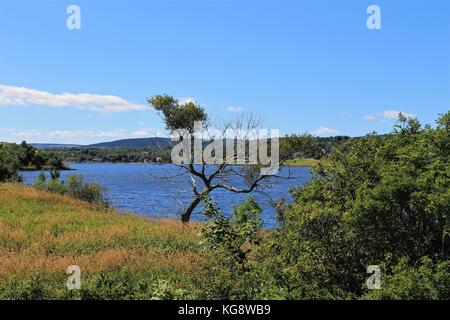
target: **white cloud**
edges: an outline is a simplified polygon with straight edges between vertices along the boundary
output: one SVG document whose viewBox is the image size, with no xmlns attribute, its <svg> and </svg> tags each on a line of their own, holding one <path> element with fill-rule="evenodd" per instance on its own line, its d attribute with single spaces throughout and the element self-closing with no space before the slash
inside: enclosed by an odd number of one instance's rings
<svg viewBox="0 0 450 320">
<path fill-rule="evenodd" d="M 321 126 L 312 133 L 319 136 L 331 135 L 339 133 L 338 132 L 337 130 L 329 128 L 322 126 Z"/>
<path fill-rule="evenodd" d="M 120 138 L 125 137 L 129 135 L 128 131 L 119 129 L 119 130 L 106 131 L 94 130 L 59 130 L 46 132 L 41 135 L 51 138 L 60 138 L 64 139 L 71 138 L 80 138 L 84 137 L 97 138 Z"/>
<path fill-rule="evenodd" d="M 362 118 L 365 120 L 372 121 L 377 119 L 377 116 L 372 114 L 371 115 L 367 115 Z"/>
<path fill-rule="evenodd" d="M 134 137 L 143 137 L 158 136 L 158 137 L 162 135 L 161 131 L 160 131 L 157 129 L 144 128 L 140 128 L 130 133 Z"/>
<path fill-rule="evenodd" d="M 390 110 L 386 110 L 384 111 L 379 113 L 367 115 L 362 118 L 365 120 L 371 121 L 379 119 L 394 120 L 398 119 L 400 113 L 402 113 L 405 117 L 410 118 L 414 118 L 415 116 L 414 114 L 406 112 L 400 111 Z"/>
<path fill-rule="evenodd" d="M 18 137 L 18 138 L 37 137 L 41 136 L 41 132 L 37 130 L 31 129 L 33 130 L 20 130 L 5 128 L 0 128 L 0 133 L 6 134 L 12 136 Z"/>
<path fill-rule="evenodd" d="M 229 106 L 227 109 L 228 112 L 237 113 L 243 112 L 244 109 L 242 107 L 234 106 Z"/>
<path fill-rule="evenodd" d="M 23 107 L 36 105 L 57 108 L 73 107 L 80 109 L 103 113 L 110 113 L 147 110 L 152 108 L 142 104 L 134 104 L 120 97 L 111 95 L 104 95 L 85 93 L 66 93 L 56 94 L 22 87 L 18 87 L 6 85 L 0 85 L 0 106 L 10 106 Z"/>
<path fill-rule="evenodd" d="M 412 114 L 407 112 L 394 111 L 390 110 L 391 111 L 383 111 L 383 113 L 382 114 L 385 119 L 396 119 L 398 118 L 400 113 L 402 113 L 405 117 L 410 118 L 412 118 L 416 116 Z"/>
</svg>

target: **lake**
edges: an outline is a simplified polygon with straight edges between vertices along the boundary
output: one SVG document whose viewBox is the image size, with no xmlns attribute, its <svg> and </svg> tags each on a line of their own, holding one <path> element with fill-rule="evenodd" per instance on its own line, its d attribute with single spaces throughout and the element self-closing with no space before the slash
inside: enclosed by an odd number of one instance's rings
<svg viewBox="0 0 450 320">
<path fill-rule="evenodd" d="M 107 188 L 106 197 L 118 211 L 129 211 L 154 217 L 166 217 L 178 219 L 184 205 L 188 204 L 192 196 L 191 179 L 189 175 L 180 175 L 179 167 L 171 164 L 111 164 L 102 163 L 98 164 L 71 164 L 72 171 L 61 171 L 61 179 L 64 180 L 70 174 L 80 174 L 84 176 L 86 181 L 98 183 Z M 271 199 L 278 200 L 283 196 L 290 200 L 288 192 L 292 187 L 303 185 L 311 179 L 311 172 L 309 167 L 281 167 L 279 175 L 291 178 L 287 179 L 271 178 L 265 181 L 261 192 L 252 192 L 251 194 L 263 208 L 262 216 L 264 221 L 264 226 L 269 228 L 276 225 L 275 211 L 270 204 Z M 212 194 L 213 199 L 226 214 L 230 214 L 234 205 L 246 199 L 247 194 L 237 194 L 221 189 L 215 189 Z M 33 184 L 37 179 L 40 173 L 39 171 L 30 171 L 21 173 L 26 184 Z M 198 212 L 192 215 L 191 219 L 196 221 L 205 219 Z M 231 181 L 239 186 L 245 186 L 235 177 L 230 177 Z M 207 170 L 214 170 L 213 165 Z"/>
</svg>

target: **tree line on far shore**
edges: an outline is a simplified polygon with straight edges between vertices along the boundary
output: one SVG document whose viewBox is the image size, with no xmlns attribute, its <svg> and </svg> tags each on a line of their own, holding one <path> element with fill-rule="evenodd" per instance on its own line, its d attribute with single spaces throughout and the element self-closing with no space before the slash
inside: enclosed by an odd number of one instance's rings
<svg viewBox="0 0 450 320">
<path fill-rule="evenodd" d="M 57 155 L 49 153 L 43 150 L 39 150 L 28 144 L 25 141 L 20 144 L 0 142 L 0 182 L 9 181 L 20 181 L 19 170 L 45 170 L 54 169 L 61 170 L 68 169 L 61 158 Z"/>
<path fill-rule="evenodd" d="M 42 149 L 43 153 L 47 154 L 52 158 L 58 158 L 65 162 L 90 163 L 94 162 L 99 163 L 171 163 L 171 152 L 172 148 L 167 146 L 159 147 L 135 147 L 130 145 L 126 147 L 73 147 L 54 149 Z M 280 139 L 280 157 L 282 160 L 301 159 L 320 159 L 329 153 L 333 148 L 344 147 L 350 140 L 355 139 L 347 136 L 323 137 L 319 137 L 306 133 L 286 135 Z"/>
</svg>

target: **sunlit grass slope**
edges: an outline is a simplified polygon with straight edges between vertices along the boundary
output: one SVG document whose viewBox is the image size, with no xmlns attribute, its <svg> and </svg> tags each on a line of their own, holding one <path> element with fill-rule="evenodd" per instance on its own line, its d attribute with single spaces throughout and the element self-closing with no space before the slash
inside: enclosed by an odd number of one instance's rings
<svg viewBox="0 0 450 320">
<path fill-rule="evenodd" d="M 11 286 L 37 275 L 52 283 L 52 288 L 65 289 L 66 268 L 70 265 L 78 265 L 82 273 L 82 279 L 87 279 L 102 272 L 115 272 L 124 270 L 133 275 L 138 275 L 147 279 L 162 277 L 176 281 L 193 272 L 199 258 L 199 229 L 195 224 L 183 225 L 180 221 L 170 220 L 154 220 L 131 214 L 122 214 L 70 198 L 49 193 L 39 192 L 32 188 L 18 184 L 0 184 L 0 289 L 0 297 L 9 298 L 8 294 L 15 298 Z"/>
</svg>

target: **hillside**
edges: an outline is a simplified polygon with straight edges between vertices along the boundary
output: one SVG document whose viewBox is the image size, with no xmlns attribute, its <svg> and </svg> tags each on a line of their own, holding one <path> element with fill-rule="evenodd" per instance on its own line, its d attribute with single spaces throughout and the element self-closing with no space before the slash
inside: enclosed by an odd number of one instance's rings
<svg viewBox="0 0 450 320">
<path fill-rule="evenodd" d="M 121 278 L 116 285 L 120 287 L 131 281 L 122 278 L 132 276 L 135 281 L 147 282 L 150 287 L 162 276 L 172 281 L 178 281 L 195 266 L 198 254 L 198 231 L 195 223 L 186 226 L 177 221 L 167 220 L 152 220 L 129 214 L 121 214 L 66 197 L 37 191 L 32 188 L 18 184 L 0 184 L 0 294 L 0 298 L 72 298 L 74 294 L 84 298 L 100 295 L 111 298 L 125 295 L 119 289 L 108 287 L 103 293 L 99 287 L 106 286 L 104 277 Z M 81 268 L 84 290 L 71 292 L 66 289 L 66 268 L 70 265 L 77 265 Z M 35 281 L 36 277 L 44 281 Z"/>
<path fill-rule="evenodd" d="M 89 145 L 86 147 L 103 148 L 117 148 L 121 147 L 132 148 L 146 148 L 159 147 L 163 148 L 171 146 L 171 142 L 169 138 L 151 137 L 149 138 L 123 139 L 110 142 L 105 142 L 94 144 Z"/>
<path fill-rule="evenodd" d="M 77 148 L 152 148 L 157 147 L 164 148 L 169 147 L 172 145 L 169 138 L 155 137 L 145 138 L 123 139 L 107 142 L 103 142 L 89 145 L 69 144 L 45 143 L 31 143 L 32 146 L 39 149 L 54 149 Z"/>
</svg>

